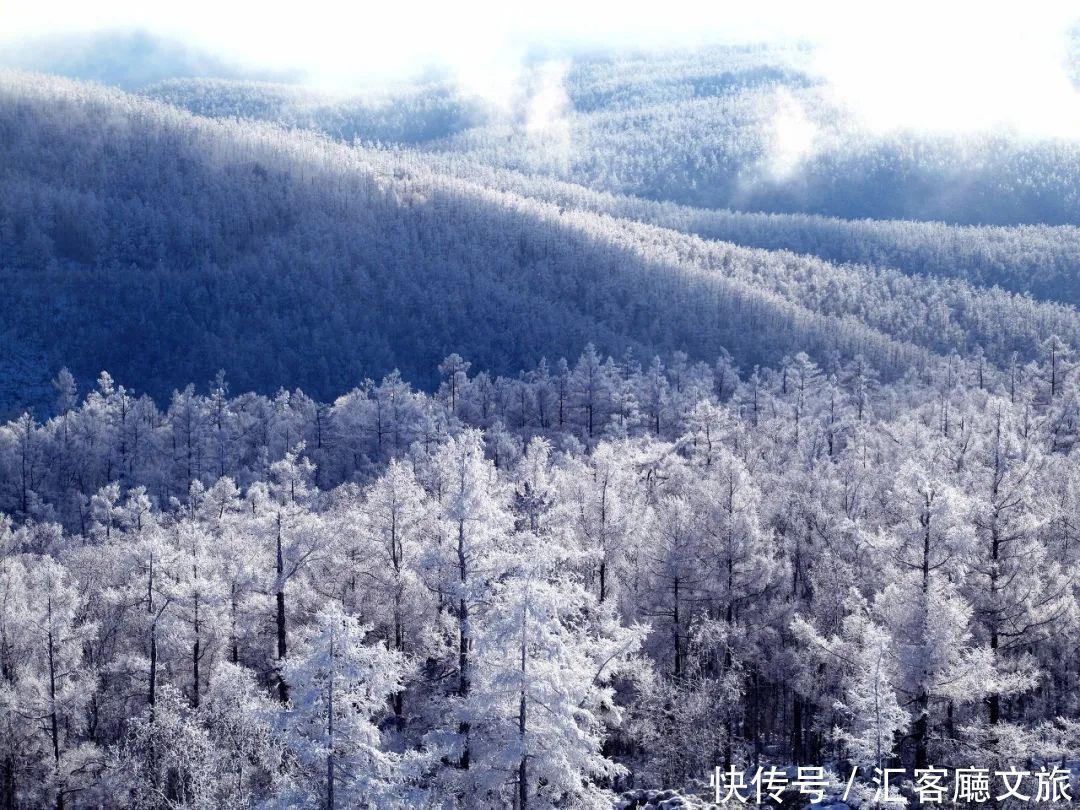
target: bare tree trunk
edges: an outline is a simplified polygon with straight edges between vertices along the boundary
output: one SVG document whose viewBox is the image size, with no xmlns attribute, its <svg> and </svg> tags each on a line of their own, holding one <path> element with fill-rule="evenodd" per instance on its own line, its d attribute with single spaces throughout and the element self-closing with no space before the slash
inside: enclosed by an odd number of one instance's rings
<svg viewBox="0 0 1080 810">
<path fill-rule="evenodd" d="M 521 757 L 518 769 L 518 800 L 519 810 L 526 810 L 528 798 L 526 737 L 527 721 L 527 699 L 525 683 L 526 669 L 527 635 L 527 602 L 523 609 L 521 643 L 520 648 L 520 664 L 521 684 L 519 702 L 519 737 L 522 748 Z"/>
<path fill-rule="evenodd" d="M 51 738 L 54 758 L 54 765 L 55 773 L 59 778 L 60 768 L 60 759 L 58 725 L 58 719 L 56 707 L 56 681 L 55 642 L 52 630 L 52 599 L 50 594 L 47 601 L 47 616 L 49 624 L 49 629 L 47 635 L 47 648 L 49 673 L 50 725 Z M 63 810 L 64 804 L 63 792 L 58 788 L 55 802 L 56 810 Z"/>
<path fill-rule="evenodd" d="M 682 676 L 682 663 L 680 629 L 679 592 L 680 582 L 678 577 L 675 577 L 673 584 L 673 612 L 672 616 L 673 622 L 673 652 L 674 656 L 673 669 L 673 677 L 677 680 Z"/>
<path fill-rule="evenodd" d="M 13 757 L 9 754 L 4 757 L 3 764 L 3 806 L 4 810 L 15 810 L 16 785 L 15 774 L 15 767 Z"/>
<path fill-rule="evenodd" d="M 200 629 L 198 617 L 198 607 L 196 602 L 194 628 L 195 638 L 193 646 L 193 656 L 192 660 L 193 668 L 193 707 L 197 709 L 200 705 Z"/>
<path fill-rule="evenodd" d="M 335 774 L 334 751 L 334 693 L 333 665 L 334 647 L 333 638 L 331 638 L 330 658 L 331 662 L 327 689 L 328 719 L 327 729 L 328 741 L 327 766 L 327 810 L 335 810 Z"/>
<path fill-rule="evenodd" d="M 464 521 L 458 521 L 458 552 L 459 578 L 462 590 L 459 599 L 458 615 L 459 633 L 459 696 L 463 698 L 467 697 L 470 689 L 469 666 L 468 605 L 464 589 L 467 581 L 467 565 L 465 553 Z M 468 721 L 459 724 L 459 732 L 463 738 L 463 751 L 458 766 L 463 769 L 469 769 L 470 759 L 468 739 L 470 727 Z"/>
<path fill-rule="evenodd" d="M 914 760 L 914 768 L 924 769 L 928 767 L 929 705 L 929 696 L 924 685 L 920 685 L 915 701 L 915 719 L 912 725 L 912 733 L 915 745 Z M 921 571 L 922 575 L 922 591 L 923 609 L 927 610 L 929 606 L 931 531 L 932 514 L 931 509 L 931 496 L 927 494 L 924 498 L 924 510 L 920 518 L 923 529 L 923 550 Z"/>
<path fill-rule="evenodd" d="M 276 595 L 276 617 L 279 701 L 283 704 L 288 702 L 288 688 L 281 673 L 281 669 L 284 665 L 287 655 L 287 651 L 284 566 L 282 542 L 282 534 L 281 515 L 279 510 L 277 518 L 276 559 L 277 588 Z"/>
<path fill-rule="evenodd" d="M 230 648 L 231 661 L 235 664 L 239 664 L 239 656 L 238 651 L 239 639 L 237 629 L 237 614 L 236 585 L 234 581 L 230 588 L 231 643 Z"/>
<path fill-rule="evenodd" d="M 156 633 L 156 621 L 151 624 L 150 635 L 149 678 L 148 699 L 148 703 L 151 708 L 151 717 L 153 717 L 153 711 L 156 701 L 157 650 Z"/>
</svg>

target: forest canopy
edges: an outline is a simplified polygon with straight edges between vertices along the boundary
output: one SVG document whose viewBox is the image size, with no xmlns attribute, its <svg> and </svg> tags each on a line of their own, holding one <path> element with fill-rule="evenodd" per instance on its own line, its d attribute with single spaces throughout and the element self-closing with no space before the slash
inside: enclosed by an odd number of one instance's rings
<svg viewBox="0 0 1080 810">
<path fill-rule="evenodd" d="M 906 806 L 920 806 L 919 779 L 940 769 L 985 769 L 995 798 L 1017 774 L 1036 808 L 1080 797 L 1080 207 L 1080 140 L 996 130 L 961 132 L 869 128 L 816 71 L 809 46 L 748 45 L 677 51 L 539 53 L 523 60 L 505 97 L 484 96 L 442 71 L 373 88 L 317 89 L 133 34 L 98 41 L 116 58 L 92 60 L 99 84 L 10 69 L 0 79 L 0 808 L 620 808 L 708 807 L 719 776 L 781 780 L 773 806 L 886 807 L 872 777 L 890 772 Z M 78 52 L 29 67 L 88 74 Z M 815 804 L 790 786 L 805 772 L 821 783 Z"/>
</svg>

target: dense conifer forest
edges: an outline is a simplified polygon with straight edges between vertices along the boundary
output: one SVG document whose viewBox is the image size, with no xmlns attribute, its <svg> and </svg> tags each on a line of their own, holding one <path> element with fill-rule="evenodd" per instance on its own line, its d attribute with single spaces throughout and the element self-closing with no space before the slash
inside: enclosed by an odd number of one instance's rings
<svg viewBox="0 0 1080 810">
<path fill-rule="evenodd" d="M 0 808 L 604 808 L 704 806 L 714 798 L 713 774 L 821 768 L 823 800 L 876 808 L 873 769 L 899 769 L 898 793 L 917 807 L 911 777 L 925 767 L 1029 771 L 1030 807 L 1062 806 L 1034 792 L 1035 773 L 1057 769 L 1080 797 L 1080 140 L 869 131 L 828 92 L 803 47 L 745 46 L 536 60 L 503 107 L 439 75 L 350 94 L 275 82 L 184 51 L 182 71 L 96 72 L 100 84 L 13 69 L 0 70 Z M 811 804 L 788 789 L 786 807 Z"/>
</svg>

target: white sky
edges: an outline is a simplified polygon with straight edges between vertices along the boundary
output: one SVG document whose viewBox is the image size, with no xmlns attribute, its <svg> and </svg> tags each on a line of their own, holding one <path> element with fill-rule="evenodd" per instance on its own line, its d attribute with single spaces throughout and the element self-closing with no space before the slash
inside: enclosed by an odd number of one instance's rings
<svg viewBox="0 0 1080 810">
<path fill-rule="evenodd" d="M 644 5 L 628 0 L 547 0 L 515 8 L 511 0 L 381 0 L 377 2 L 314 0 L 292 3 L 246 0 L 188 0 L 178 3 L 149 0 L 0 0 L 0 37 L 18 40 L 34 36 L 122 27 L 143 29 L 196 44 L 233 60 L 262 67 L 303 70 L 319 84 L 343 86 L 358 78 L 398 78 L 433 64 L 451 67 L 474 90 L 504 91 L 525 50 L 532 45 L 625 45 L 643 47 L 692 46 L 711 42 L 801 39 L 821 44 L 819 67 L 872 128 L 914 127 L 951 130 L 1006 125 L 1021 133 L 1080 136 L 1080 98 L 1062 70 L 1066 26 L 1080 14 L 1077 0 L 912 0 L 886 3 L 875 0 L 660 0 Z"/>
</svg>

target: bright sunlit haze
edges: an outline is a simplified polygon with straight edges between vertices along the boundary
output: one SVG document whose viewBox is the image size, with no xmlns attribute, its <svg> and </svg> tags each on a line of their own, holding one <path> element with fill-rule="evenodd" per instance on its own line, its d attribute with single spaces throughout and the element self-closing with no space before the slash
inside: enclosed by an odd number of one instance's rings
<svg viewBox="0 0 1080 810">
<path fill-rule="evenodd" d="M 79 34 L 116 29 L 143 31 L 196 47 L 231 63 L 292 76 L 331 92 L 351 92 L 362 86 L 409 78 L 431 70 L 448 71 L 464 89 L 504 106 L 513 95 L 525 63 L 575 50 L 694 48 L 717 43 L 785 42 L 811 46 L 808 68 L 826 79 L 840 102 L 852 109 L 866 128 L 879 132 L 902 128 L 947 132 L 1003 128 L 1021 136 L 1072 137 L 1080 132 L 1080 95 L 1069 71 L 1069 30 L 1078 17 L 1074 3 L 1053 1 L 1032 3 L 930 2 L 887 4 L 834 0 L 816 3 L 778 0 L 742 5 L 675 0 L 658 9 L 639 4 L 556 0 L 524 9 L 493 0 L 359 4 L 321 0 L 300 4 L 195 1 L 181 4 L 111 0 L 90 4 L 74 2 L 17 3 L 5 0 L 3 39 L 10 49 L 37 41 L 77 49 Z"/>
</svg>

